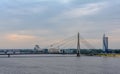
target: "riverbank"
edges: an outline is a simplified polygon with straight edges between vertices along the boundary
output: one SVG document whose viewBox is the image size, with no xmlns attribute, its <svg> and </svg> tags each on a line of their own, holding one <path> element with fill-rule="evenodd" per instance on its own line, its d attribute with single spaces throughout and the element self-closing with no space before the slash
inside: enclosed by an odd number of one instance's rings
<svg viewBox="0 0 120 74">
<path fill-rule="evenodd" d="M 99 54 L 95 55 L 98 56 L 103 57 L 101 56 L 110 57 L 120 57 L 120 54 L 116 54 L 111 53 L 107 54 Z"/>
</svg>

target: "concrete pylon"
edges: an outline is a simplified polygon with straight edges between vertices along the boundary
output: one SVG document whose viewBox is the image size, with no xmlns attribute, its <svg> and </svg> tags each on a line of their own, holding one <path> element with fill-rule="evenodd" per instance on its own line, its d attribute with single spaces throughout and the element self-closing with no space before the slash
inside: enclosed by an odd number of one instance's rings
<svg viewBox="0 0 120 74">
<path fill-rule="evenodd" d="M 80 35 L 78 31 L 77 40 L 77 57 L 80 57 Z"/>
</svg>

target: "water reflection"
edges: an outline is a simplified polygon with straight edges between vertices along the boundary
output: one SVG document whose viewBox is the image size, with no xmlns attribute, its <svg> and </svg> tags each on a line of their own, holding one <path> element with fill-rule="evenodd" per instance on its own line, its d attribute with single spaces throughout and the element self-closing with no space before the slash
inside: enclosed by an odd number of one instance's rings
<svg viewBox="0 0 120 74">
<path fill-rule="evenodd" d="M 45 55 L 40 56 L 38 55 L 34 56 L 30 55 L 32 56 L 12 56 L 12 58 L 0 58 L 0 73 L 3 74 L 120 74 L 120 70 L 119 72 L 120 66 L 120 61 L 119 63 L 120 59 L 119 58 L 115 58 L 109 57 L 108 58 L 102 57 L 89 57 L 85 56 L 79 57 L 75 57 L 75 55 L 70 56 L 66 55 L 68 56 L 63 55 L 65 56 L 55 55 L 56 56 L 50 55 L 51 56 Z"/>
</svg>

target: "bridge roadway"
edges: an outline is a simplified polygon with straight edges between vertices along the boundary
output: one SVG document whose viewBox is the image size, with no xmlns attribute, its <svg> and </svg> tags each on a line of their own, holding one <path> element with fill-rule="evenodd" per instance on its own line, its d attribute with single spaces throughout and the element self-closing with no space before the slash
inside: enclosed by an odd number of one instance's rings
<svg viewBox="0 0 120 74">
<path fill-rule="evenodd" d="M 8 59 L 9 58 L 13 55 L 38 55 L 36 56 L 41 55 L 43 58 L 43 56 L 48 57 L 75 57 L 75 55 L 78 56 L 75 54 L 69 54 L 57 53 L 17 53 L 15 54 L 0 54 L 1 55 L 7 55 Z M 55 55 L 52 55 L 53 54 Z"/>
</svg>

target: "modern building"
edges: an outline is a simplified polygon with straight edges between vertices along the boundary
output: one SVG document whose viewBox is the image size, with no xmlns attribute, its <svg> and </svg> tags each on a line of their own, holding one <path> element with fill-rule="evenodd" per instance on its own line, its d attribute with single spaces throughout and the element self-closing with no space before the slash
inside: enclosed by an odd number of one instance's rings
<svg viewBox="0 0 120 74">
<path fill-rule="evenodd" d="M 60 49 L 54 48 L 49 48 L 48 51 L 50 53 L 59 53 L 60 51 Z"/>
<path fill-rule="evenodd" d="M 61 48 L 60 53 L 65 54 L 74 54 L 78 51 L 75 49 L 62 49 Z"/>
<path fill-rule="evenodd" d="M 106 53 L 110 52 L 108 50 L 108 37 L 105 36 L 105 33 L 103 36 L 103 51 Z"/>
<path fill-rule="evenodd" d="M 49 49 L 42 49 L 43 53 L 45 54 L 49 53 L 48 50 Z"/>
</svg>

